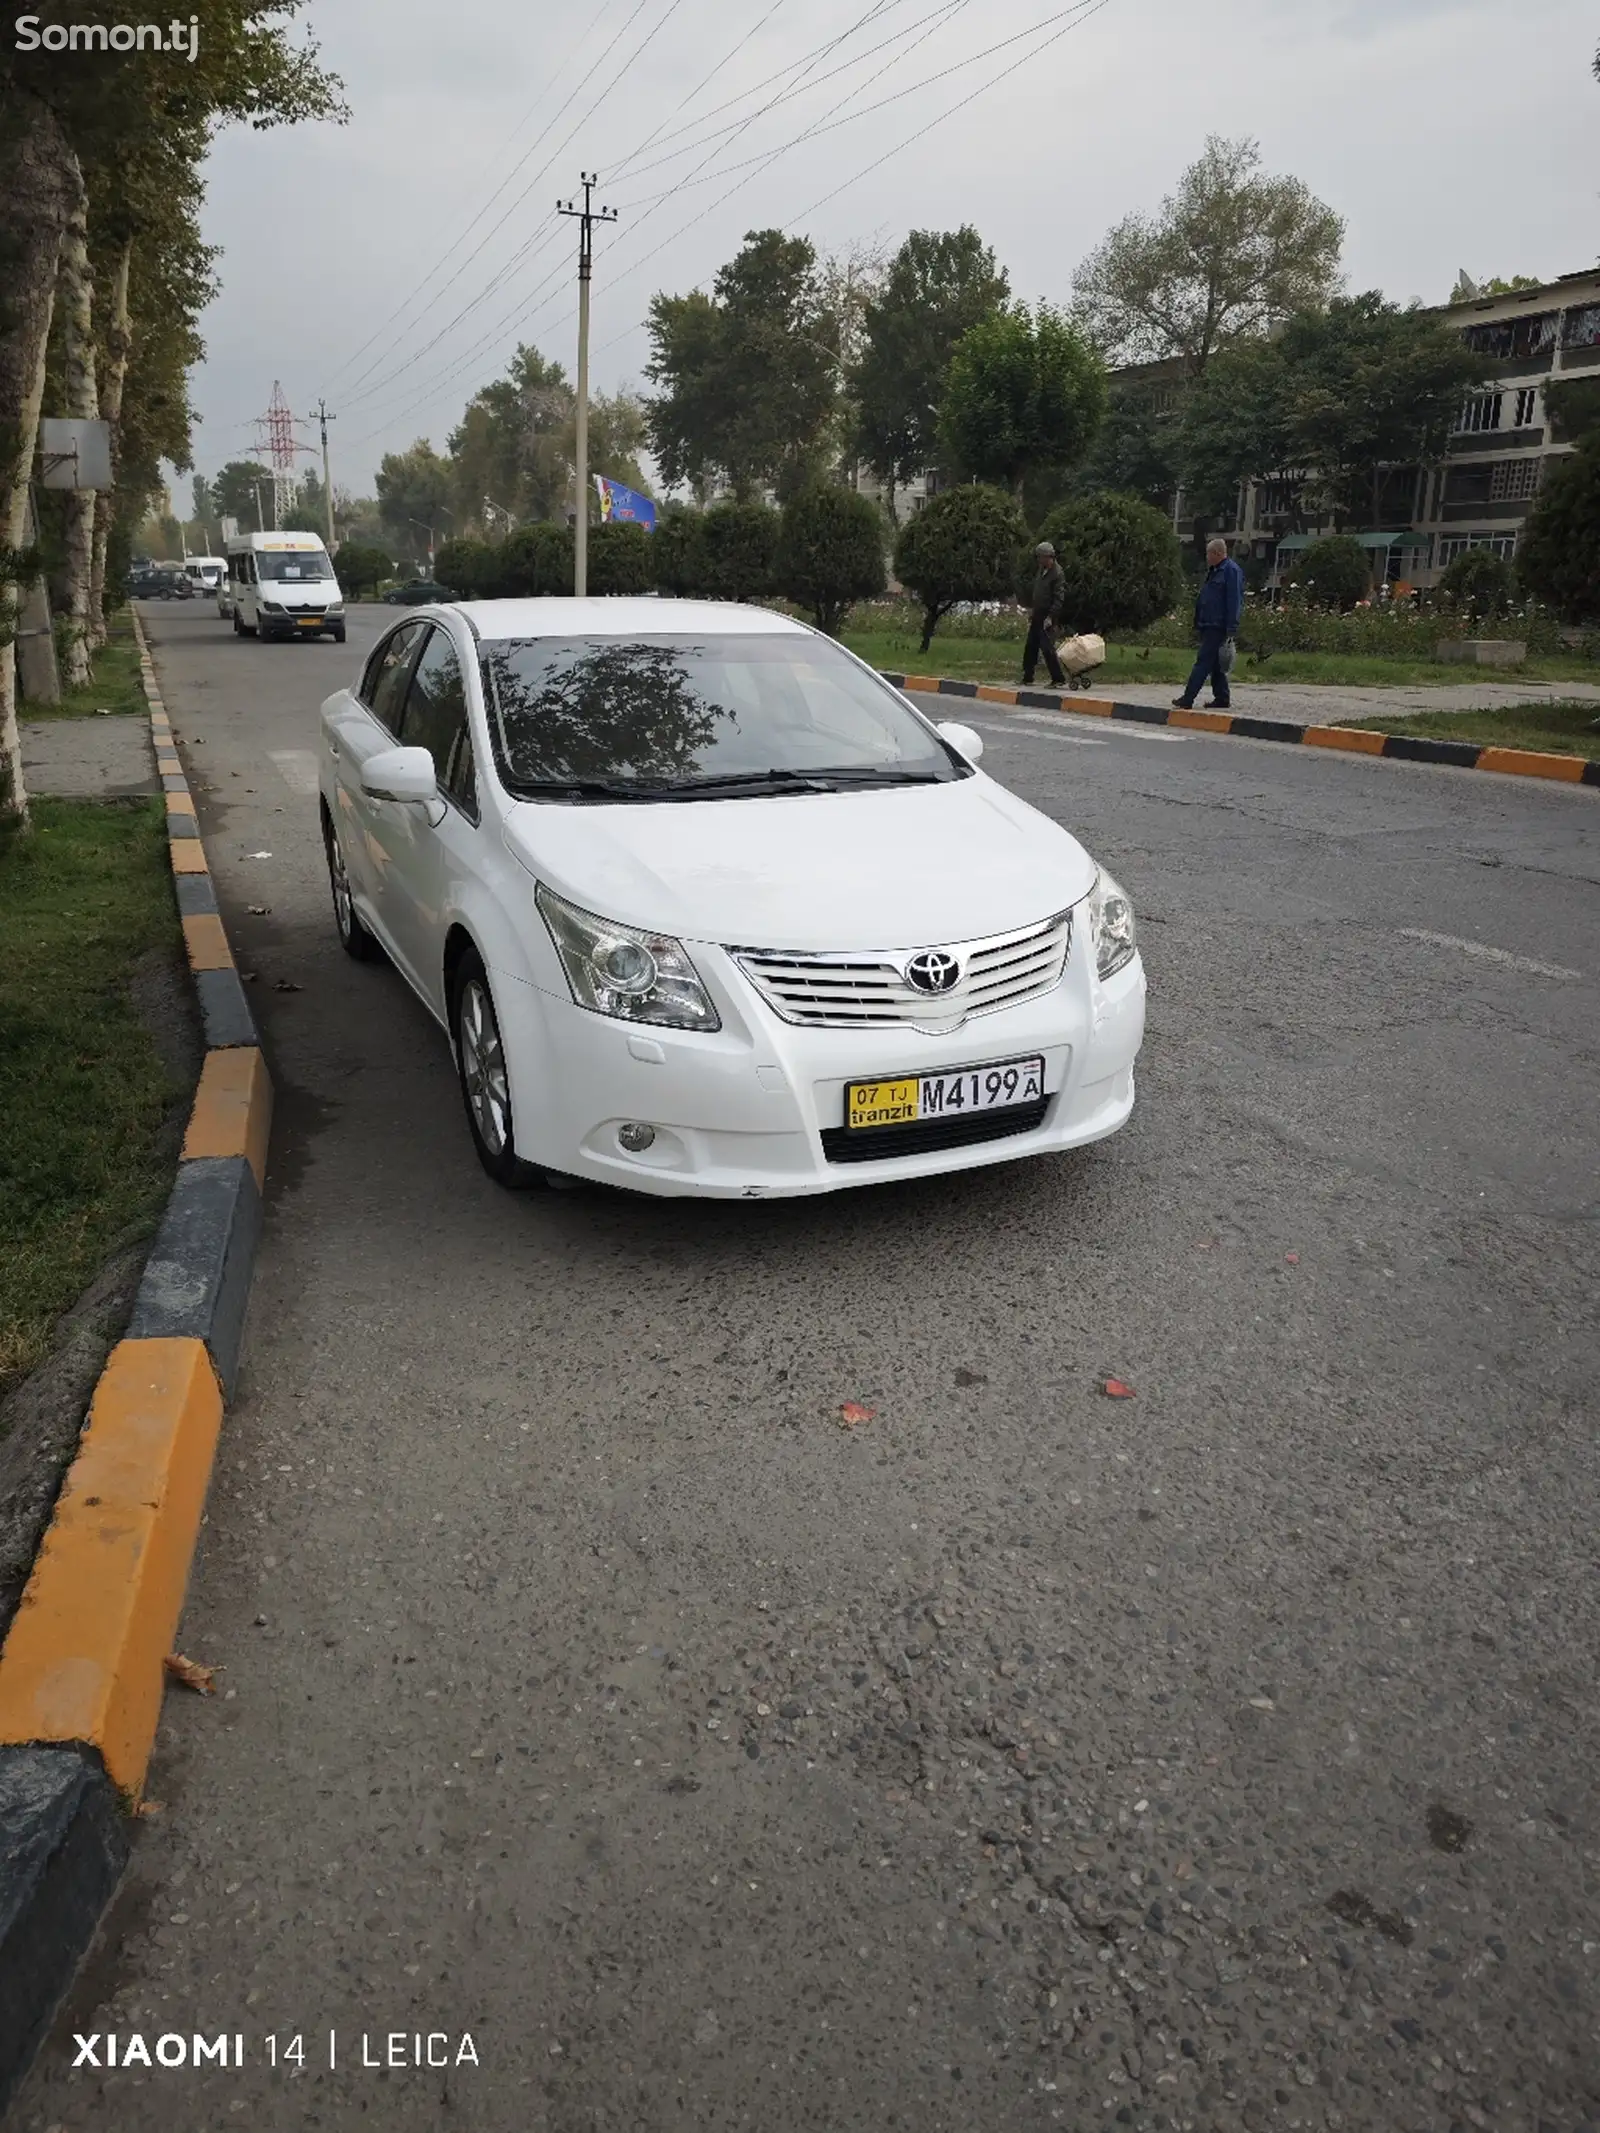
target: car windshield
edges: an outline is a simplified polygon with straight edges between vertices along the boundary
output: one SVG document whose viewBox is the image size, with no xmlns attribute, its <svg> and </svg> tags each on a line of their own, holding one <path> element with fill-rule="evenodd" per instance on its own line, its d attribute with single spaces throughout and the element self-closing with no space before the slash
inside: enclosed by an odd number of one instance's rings
<svg viewBox="0 0 1600 2133">
<path fill-rule="evenodd" d="M 322 551 L 257 551 L 258 574 L 261 580 L 301 582 L 330 579 L 333 575 L 331 563 Z"/>
<path fill-rule="evenodd" d="M 487 709 L 498 769 L 509 790 L 584 798 L 655 798 L 952 780 L 970 773 L 893 690 L 828 641 L 807 634 L 729 634 L 721 636 L 653 636 L 625 639 L 537 639 L 486 643 L 481 654 Z"/>
</svg>

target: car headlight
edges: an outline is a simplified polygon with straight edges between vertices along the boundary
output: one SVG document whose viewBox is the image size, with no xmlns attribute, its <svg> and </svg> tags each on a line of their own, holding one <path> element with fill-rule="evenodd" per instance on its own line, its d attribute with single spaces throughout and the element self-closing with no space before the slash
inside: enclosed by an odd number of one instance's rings
<svg viewBox="0 0 1600 2133">
<path fill-rule="evenodd" d="M 534 898 L 549 930 L 575 1001 L 581 1006 L 618 1019 L 685 1029 L 717 1031 L 721 1021 L 680 941 L 605 919 L 574 906 L 538 883 Z"/>
<path fill-rule="evenodd" d="M 1091 936 L 1095 951 L 1099 978 L 1103 981 L 1127 964 L 1134 956 L 1137 946 L 1134 910 L 1126 893 L 1104 869 L 1098 871 L 1088 899 Z"/>
<path fill-rule="evenodd" d="M 280 602 L 269 600 L 263 598 L 260 603 L 262 611 L 275 614 L 280 614 L 286 612 L 284 605 Z"/>
<path fill-rule="evenodd" d="M 338 614 L 343 612 L 344 603 L 340 597 L 328 601 L 326 605 L 326 613 L 331 614 Z"/>
</svg>

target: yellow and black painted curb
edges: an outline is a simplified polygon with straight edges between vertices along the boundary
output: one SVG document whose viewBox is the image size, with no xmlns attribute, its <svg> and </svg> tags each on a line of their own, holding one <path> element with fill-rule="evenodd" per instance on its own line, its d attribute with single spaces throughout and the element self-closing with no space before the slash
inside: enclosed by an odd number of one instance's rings
<svg viewBox="0 0 1600 2133">
<path fill-rule="evenodd" d="M 902 691 L 934 694 L 1012 707 L 1060 711 L 1148 725 L 1186 728 L 1208 733 L 1295 744 L 1355 754 L 1600 786 L 1600 761 L 1529 750 L 1377 733 L 1367 730 L 1253 717 L 1230 712 L 1141 705 L 1066 691 L 1049 691 L 883 671 L 884 678 Z"/>
<path fill-rule="evenodd" d="M 22 2079 L 90 1941 L 128 1858 L 128 1810 L 139 1804 L 158 1724 L 165 1676 L 201 1521 L 224 1408 L 233 1386 L 259 1229 L 272 1093 L 254 1022 L 224 931 L 189 791 L 143 634 L 136 620 L 153 743 L 163 790 L 175 896 L 207 1046 L 173 1187 L 123 1337 L 108 1357 L 27 1586 L 0 1655 L 0 2113 Z"/>
</svg>

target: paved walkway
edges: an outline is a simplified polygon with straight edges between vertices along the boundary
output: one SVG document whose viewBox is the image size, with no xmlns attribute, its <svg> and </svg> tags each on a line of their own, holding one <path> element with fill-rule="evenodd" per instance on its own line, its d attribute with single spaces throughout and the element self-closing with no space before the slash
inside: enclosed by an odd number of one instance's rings
<svg viewBox="0 0 1600 2133">
<path fill-rule="evenodd" d="M 1562 683 L 1485 680 L 1441 685 L 1363 687 L 1254 681 L 1237 672 L 1232 685 L 1232 708 L 1247 714 L 1302 723 L 1327 723 L 1391 713 L 1406 716 L 1422 713 L 1461 713 L 1540 701 L 1591 701 L 1600 714 L 1600 683 Z M 1090 693 L 1138 704 L 1167 705 L 1179 691 L 1173 683 L 1091 682 Z"/>
<path fill-rule="evenodd" d="M 24 774 L 29 793 L 42 796 L 116 798 L 157 793 L 161 790 L 145 718 L 135 713 L 22 721 L 20 728 Z"/>
</svg>

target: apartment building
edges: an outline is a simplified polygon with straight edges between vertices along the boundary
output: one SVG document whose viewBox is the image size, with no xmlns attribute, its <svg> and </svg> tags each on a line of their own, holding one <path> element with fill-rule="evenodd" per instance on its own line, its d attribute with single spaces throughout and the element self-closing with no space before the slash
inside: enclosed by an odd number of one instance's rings
<svg viewBox="0 0 1600 2133">
<path fill-rule="evenodd" d="M 1487 547 L 1509 558 L 1550 463 L 1573 449 L 1552 439 L 1544 405 L 1544 391 L 1553 380 L 1600 371 L 1600 268 L 1588 268 L 1538 286 L 1454 302 L 1436 314 L 1462 334 L 1483 363 L 1483 386 L 1465 397 L 1444 458 L 1435 465 L 1396 465 L 1385 479 L 1379 526 L 1351 529 L 1373 551 L 1375 568 L 1389 578 L 1427 587 L 1464 548 Z M 1295 553 L 1333 526 L 1306 515 L 1307 473 L 1286 470 L 1271 479 L 1242 483 L 1233 526 L 1221 528 L 1240 554 L 1253 558 L 1269 587 L 1291 573 Z M 1183 366 L 1174 360 L 1131 366 L 1115 375 L 1115 388 L 1140 395 L 1158 419 L 1176 418 L 1183 388 Z M 1173 500 L 1174 522 L 1182 528 L 1186 516 L 1181 495 Z"/>
</svg>

